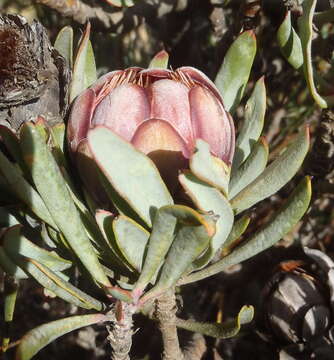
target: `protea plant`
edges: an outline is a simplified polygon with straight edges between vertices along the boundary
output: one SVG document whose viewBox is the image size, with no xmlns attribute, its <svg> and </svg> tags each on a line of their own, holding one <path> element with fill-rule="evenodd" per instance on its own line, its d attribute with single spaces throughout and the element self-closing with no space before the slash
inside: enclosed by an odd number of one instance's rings
<svg viewBox="0 0 334 360">
<path fill-rule="evenodd" d="M 73 316 L 42 325 L 28 333 L 22 340 L 17 350 L 17 360 L 28 360 L 52 340 L 69 331 L 98 322 L 108 323 L 114 359 L 128 358 L 126 352 L 131 348 L 132 318 L 138 311 L 155 318 L 159 323 L 164 342 L 164 357 L 168 359 L 182 357 L 177 335 L 177 327 L 221 338 L 236 335 L 241 325 L 252 320 L 253 308 L 246 304 L 232 322 L 212 324 L 176 318 L 175 287 L 209 277 L 232 265 L 243 261 L 273 245 L 297 223 L 308 207 L 311 192 L 309 177 L 303 178 L 280 210 L 260 229 L 239 243 L 239 239 L 246 229 L 250 220 L 249 216 L 239 214 L 278 191 L 300 168 L 309 146 L 308 129 L 304 128 L 282 154 L 268 165 L 268 147 L 265 139 L 260 137 L 264 121 L 266 102 L 264 78 L 257 81 L 245 108 L 244 124 L 235 143 L 234 127 L 228 111 L 233 112 L 239 104 L 246 86 L 256 50 L 256 40 L 253 31 L 242 32 L 229 49 L 214 84 L 197 70 L 187 67 L 172 71 L 166 69 L 168 58 L 166 53 L 160 53 L 152 61 L 148 70 L 133 68 L 108 74 L 98 80 L 90 44 L 88 27 L 82 38 L 74 66 L 69 96 L 73 101 L 67 136 L 72 157 L 66 158 L 65 124 L 51 126 L 40 117 L 36 121 L 23 124 L 17 138 L 6 128 L 0 127 L 2 139 L 11 158 L 0 152 L 0 167 L 3 186 L 20 206 L 20 212 L 6 207 L 10 221 L 3 235 L 0 250 L 0 265 L 7 273 L 19 279 L 32 277 L 50 292 L 70 303 L 95 312 L 87 315 Z M 69 60 L 72 55 L 68 46 L 60 46 L 62 42 L 71 43 L 72 31 L 66 27 L 60 34 L 56 43 Z M 187 199 L 180 204 L 163 179 L 169 182 L 167 168 Z M 89 285 L 80 289 L 71 282 L 76 267 Z M 110 206 L 101 208 L 100 202 L 90 202 L 97 188 Z M 15 297 L 10 296 L 6 304 L 6 317 L 11 320 Z M 72 170 L 77 166 L 85 187 L 77 183 Z M 31 230 L 31 218 L 36 220 L 42 225 Z M 82 156 L 88 161 L 83 167 Z"/>
</svg>

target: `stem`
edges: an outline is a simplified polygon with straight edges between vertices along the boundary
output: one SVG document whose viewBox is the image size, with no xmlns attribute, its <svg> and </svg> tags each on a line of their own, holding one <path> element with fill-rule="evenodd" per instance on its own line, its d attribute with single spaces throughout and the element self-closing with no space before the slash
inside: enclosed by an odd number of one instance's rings
<svg viewBox="0 0 334 360">
<path fill-rule="evenodd" d="M 135 310 L 133 305 L 123 302 L 119 302 L 115 307 L 119 309 L 113 310 L 113 314 L 110 314 L 114 325 L 111 327 L 108 326 L 107 329 L 109 333 L 108 339 L 111 345 L 112 349 L 112 360 L 130 360 L 129 353 L 132 345 L 133 325 L 132 317 Z M 118 314 L 114 314 L 116 311 Z"/>
<path fill-rule="evenodd" d="M 162 334 L 164 348 L 163 355 L 163 360 L 182 360 L 183 358 L 182 352 L 181 352 L 177 333 L 176 320 L 176 313 L 177 309 L 176 305 L 174 288 L 168 290 L 159 297 L 156 301 L 156 316 L 159 322 L 160 330 Z"/>
</svg>

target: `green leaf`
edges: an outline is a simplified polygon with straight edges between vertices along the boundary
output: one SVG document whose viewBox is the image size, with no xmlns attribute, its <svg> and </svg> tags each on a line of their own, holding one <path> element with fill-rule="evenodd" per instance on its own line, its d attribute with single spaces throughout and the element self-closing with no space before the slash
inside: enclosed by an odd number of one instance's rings
<svg viewBox="0 0 334 360">
<path fill-rule="evenodd" d="M 269 222 L 248 239 L 243 242 L 240 246 L 235 249 L 228 255 L 221 260 L 196 273 L 190 275 L 178 283 L 181 285 L 189 283 L 203 279 L 216 274 L 231 266 L 239 263 L 248 259 L 272 246 L 290 231 L 298 222 L 305 213 L 309 205 L 311 197 L 311 182 L 309 177 L 305 177 L 298 185 L 283 206 L 273 216 Z"/>
<path fill-rule="evenodd" d="M 28 275 L 18 266 L 9 258 L 2 246 L 0 246 L 0 267 L 3 271 L 9 275 L 10 275 L 17 279 L 27 279 Z"/>
<path fill-rule="evenodd" d="M 48 210 L 43 201 L 39 195 L 35 190 L 24 178 L 20 170 L 14 165 L 6 158 L 0 150 L 0 169 L 8 184 L 13 193 L 25 204 L 26 204 L 31 211 L 39 218 L 53 227 L 57 229 L 57 227 Z"/>
<path fill-rule="evenodd" d="M 254 316 L 254 307 L 247 305 L 241 308 L 237 317 L 233 319 L 227 321 L 223 323 L 206 323 L 198 322 L 190 320 L 185 320 L 178 318 L 176 320 L 176 326 L 183 329 L 209 336 L 216 338 L 220 338 L 224 339 L 233 337 L 239 333 L 241 326 L 247 324 L 251 322 Z"/>
<path fill-rule="evenodd" d="M 296 138 L 279 157 L 274 160 L 258 177 L 240 192 L 231 200 L 231 204 L 236 213 L 239 213 L 244 210 L 249 208 L 258 202 L 270 196 L 275 193 L 281 188 L 293 177 L 300 167 L 309 149 L 309 135 L 308 128 L 306 126 Z"/>
<path fill-rule="evenodd" d="M 7 351 L 8 345 L 10 341 L 10 337 L 11 327 L 13 319 L 16 302 L 18 291 L 19 285 L 18 281 L 11 279 L 9 276 L 5 276 L 4 283 L 4 321 L 5 325 L 3 330 L 2 339 L 2 344 L 1 353 L 5 353 Z"/>
<path fill-rule="evenodd" d="M 17 255 L 12 254 L 11 259 L 26 272 L 45 288 L 64 300 L 77 306 L 87 309 L 94 309 L 98 311 L 102 310 L 104 308 L 104 304 L 82 291 L 74 286 L 62 277 L 62 274 L 55 272 L 34 260 Z"/>
<path fill-rule="evenodd" d="M 219 217 L 216 224 L 216 232 L 212 239 L 209 249 L 204 255 L 205 256 L 200 258 L 194 263 L 194 268 L 200 267 L 206 265 L 212 258 L 218 249 L 223 245 L 229 234 L 233 226 L 234 216 L 231 206 L 225 197 L 216 189 L 202 182 L 189 172 L 185 172 L 179 176 L 179 181 L 187 194 L 200 210 L 208 212 L 212 212 Z"/>
<path fill-rule="evenodd" d="M 85 31 L 81 39 L 75 61 L 74 65 L 72 78 L 69 91 L 70 101 L 71 102 L 84 90 L 87 88 L 97 80 L 96 66 L 95 62 L 93 49 L 91 43 L 89 39 L 90 33 L 90 23 L 88 23 L 86 27 Z"/>
<path fill-rule="evenodd" d="M 43 348 L 50 343 L 59 337 L 82 327 L 92 325 L 100 322 L 104 322 L 108 320 L 107 316 L 100 314 L 90 314 L 88 315 L 83 315 L 73 316 L 59 320 L 54 321 L 41 325 L 30 331 L 22 338 L 17 350 L 15 360 L 29 360 Z"/>
<path fill-rule="evenodd" d="M 318 105 L 322 108 L 327 108 L 328 106 L 326 101 L 318 92 L 314 80 L 311 47 L 312 49 L 313 27 L 313 18 L 316 4 L 318 0 L 304 0 L 302 5 L 303 7 L 303 14 L 298 20 L 299 33 L 301 41 L 303 51 L 304 63 L 303 67 L 305 76 L 309 90 L 313 98 Z"/>
<path fill-rule="evenodd" d="M 235 153 L 232 166 L 234 172 L 245 160 L 249 155 L 254 145 L 258 140 L 261 134 L 263 127 L 266 108 L 266 91 L 264 81 L 264 77 L 261 77 L 257 82 L 251 95 L 245 107 L 244 122 L 236 141 Z"/>
<path fill-rule="evenodd" d="M 150 63 L 149 66 L 150 69 L 155 68 L 167 69 L 168 65 L 169 58 L 169 54 L 164 50 L 158 52 L 153 58 Z"/>
<path fill-rule="evenodd" d="M 249 30 L 240 34 L 230 47 L 219 70 L 215 80 L 215 84 L 219 90 L 222 96 L 226 110 L 232 112 L 236 109 L 242 98 L 244 90 L 248 81 L 249 76 L 256 52 L 256 39 L 253 31 Z"/>
<path fill-rule="evenodd" d="M 41 131 L 41 127 L 30 123 L 25 123 L 21 129 L 21 144 L 25 160 L 27 164 L 31 169 L 32 178 L 38 191 L 42 197 L 58 228 L 61 230 L 74 252 L 88 271 L 97 282 L 106 286 L 110 286 L 109 280 L 103 271 L 93 247 L 88 238 L 79 214 L 68 190 L 64 179 L 52 155 L 45 142 Z"/>
<path fill-rule="evenodd" d="M 230 253 L 235 246 L 236 246 L 239 239 L 243 233 L 244 233 L 248 226 L 250 222 L 250 217 L 246 216 L 243 216 L 235 222 L 231 231 L 227 239 L 224 243 L 222 248 L 222 252 L 220 257 L 225 256 Z"/>
<path fill-rule="evenodd" d="M 7 230 L 3 236 L 3 247 L 6 253 L 9 257 L 18 255 L 20 255 L 34 259 L 53 270 L 54 271 L 62 271 L 72 266 L 72 262 L 64 259 L 59 256 L 54 252 L 48 251 L 36 245 L 29 240 L 22 234 L 22 230 L 23 230 L 21 225 L 17 225 L 12 227 Z"/>
<path fill-rule="evenodd" d="M 292 26 L 291 21 L 291 14 L 289 10 L 286 15 L 284 20 L 280 26 L 277 33 L 277 39 L 282 53 L 287 60 L 295 69 L 299 69 L 303 64 L 304 61 L 303 56 L 303 51 L 300 38 Z"/>
<path fill-rule="evenodd" d="M 117 245 L 121 253 L 129 264 L 137 271 L 140 272 L 142 266 L 145 248 L 148 241 L 149 236 L 150 236 L 149 232 L 142 227 L 130 218 L 123 215 L 120 215 L 114 220 L 112 224 L 114 232 Z"/>
<path fill-rule="evenodd" d="M 258 142 L 254 146 L 250 154 L 245 161 L 241 164 L 239 168 L 233 171 L 229 185 L 229 193 L 228 191 L 229 198 L 233 198 L 243 189 L 259 176 L 264 170 L 266 166 L 268 159 L 269 152 L 268 145 L 265 138 L 260 138 Z"/>
<path fill-rule="evenodd" d="M 196 139 L 195 151 L 190 159 L 190 168 L 193 174 L 197 176 L 200 180 L 210 185 L 219 189 L 226 195 L 228 191 L 228 186 L 230 174 L 230 168 L 220 159 L 211 155 L 210 150 L 209 144 L 204 141 L 200 139 Z"/>
<path fill-rule="evenodd" d="M 201 226 L 203 223 L 203 217 L 194 210 L 188 207 L 181 205 L 173 205 L 160 208 L 156 213 L 151 234 L 149 239 L 147 251 L 144 261 L 143 267 L 133 293 L 134 298 L 138 298 L 141 294 L 146 286 L 151 280 L 157 272 L 162 264 L 167 253 L 176 235 L 177 226 L 189 225 L 196 225 Z M 208 232 L 214 233 L 214 229 L 209 227 Z"/>
<path fill-rule="evenodd" d="M 117 192 L 133 209 L 147 225 L 152 226 L 151 218 L 156 210 L 165 205 L 173 204 L 173 200 L 161 178 L 159 173 L 153 162 L 146 156 L 120 137 L 107 128 L 102 126 L 98 126 L 88 132 L 88 141 L 92 155 L 103 173 Z"/>
<path fill-rule="evenodd" d="M 73 30 L 71 26 L 64 26 L 60 31 L 57 36 L 54 44 L 54 48 L 64 57 L 70 69 L 72 69 L 73 61 Z"/>
</svg>

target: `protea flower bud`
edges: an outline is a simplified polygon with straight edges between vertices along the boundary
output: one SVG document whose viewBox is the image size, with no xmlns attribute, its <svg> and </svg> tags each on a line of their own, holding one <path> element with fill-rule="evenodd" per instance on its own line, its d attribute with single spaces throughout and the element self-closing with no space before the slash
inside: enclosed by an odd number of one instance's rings
<svg viewBox="0 0 334 360">
<path fill-rule="evenodd" d="M 274 336 L 283 346 L 283 351 L 306 356 L 302 358 L 311 358 L 318 353 L 324 353 L 328 351 L 333 354 L 333 295 L 334 284 L 333 279 L 334 263 L 327 255 L 318 250 L 309 249 L 305 248 L 305 254 L 310 258 L 305 261 L 291 261 L 280 264 L 281 270 L 275 274 L 267 288 L 267 296 L 265 297 L 266 311 L 265 315 L 268 327 Z"/>
<path fill-rule="evenodd" d="M 163 69 L 150 69 L 132 68 L 122 71 L 116 71 L 106 74 L 76 99 L 71 112 L 68 129 L 68 139 L 72 153 L 83 153 L 87 155 L 89 151 L 86 138 L 88 130 L 97 126 L 106 126 L 150 157 L 156 164 L 163 178 L 169 185 L 176 181 L 178 169 L 186 167 L 187 162 L 194 149 L 195 139 L 200 138 L 209 143 L 212 153 L 223 160 L 227 165 L 231 165 L 234 150 L 235 136 L 232 118 L 224 108 L 222 100 L 216 87 L 202 72 L 190 67 L 183 67 L 174 71 Z"/>
</svg>

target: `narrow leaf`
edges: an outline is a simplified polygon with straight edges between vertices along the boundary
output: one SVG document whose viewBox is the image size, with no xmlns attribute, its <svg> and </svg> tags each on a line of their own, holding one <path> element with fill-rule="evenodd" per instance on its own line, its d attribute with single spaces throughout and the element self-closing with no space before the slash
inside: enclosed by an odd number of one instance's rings
<svg viewBox="0 0 334 360">
<path fill-rule="evenodd" d="M 159 52 L 154 56 L 149 65 L 149 68 L 158 68 L 167 69 L 168 65 L 169 55 L 165 50 L 163 50 Z"/>
<path fill-rule="evenodd" d="M 196 139 L 195 153 L 190 157 L 190 168 L 193 174 L 197 176 L 200 180 L 207 183 L 212 186 L 217 188 L 227 195 L 228 190 L 228 186 L 230 174 L 230 168 L 220 159 L 211 155 L 210 150 L 209 144 L 200 139 Z"/>
<path fill-rule="evenodd" d="M 268 145 L 265 138 L 260 138 L 258 142 L 254 146 L 250 154 L 247 158 L 246 161 L 241 164 L 239 168 L 232 172 L 231 180 L 229 184 L 229 190 L 228 192 L 229 198 L 233 198 L 235 196 L 243 189 L 259 176 L 264 170 L 266 166 L 268 159 L 269 152 Z"/>
<path fill-rule="evenodd" d="M 50 343 L 59 337 L 82 327 L 87 326 L 108 320 L 106 315 L 101 314 L 91 314 L 87 315 L 82 315 L 74 316 L 50 322 L 37 327 L 29 332 L 22 338 L 17 350 L 15 360 L 29 360 L 43 348 Z"/>
<path fill-rule="evenodd" d="M 239 239 L 245 231 L 247 228 L 250 222 L 250 217 L 246 216 L 243 216 L 238 220 L 234 223 L 233 227 L 227 239 L 224 243 L 222 248 L 222 252 L 219 257 L 221 257 L 225 256 L 230 253 L 235 246 L 236 246 Z"/>
<path fill-rule="evenodd" d="M 89 39 L 90 33 L 90 23 L 88 23 L 86 27 L 85 31 L 81 39 L 75 61 L 74 66 L 72 78 L 69 91 L 70 97 L 70 102 L 72 102 L 76 97 L 78 95 L 96 81 L 97 78 L 96 67 L 93 50 L 91 43 Z"/>
<path fill-rule="evenodd" d="M 245 107 L 244 122 L 236 141 L 236 147 L 232 167 L 234 172 L 243 162 L 248 157 L 251 152 L 252 148 L 259 138 L 263 129 L 265 112 L 266 110 L 266 91 L 264 81 L 264 77 L 261 77 L 257 82 L 251 95 Z"/>
<path fill-rule="evenodd" d="M 36 260 L 54 271 L 61 271 L 66 269 L 72 266 L 72 262 L 64 259 L 59 256 L 54 252 L 48 251 L 36 245 L 25 237 L 22 233 L 22 226 L 18 225 L 12 227 L 7 230 L 3 236 L 3 245 L 4 249 L 8 256 L 15 255 L 20 255 L 28 257 Z"/>
<path fill-rule="evenodd" d="M 291 14 L 289 10 L 286 15 L 284 20 L 280 26 L 277 33 L 277 39 L 282 53 L 287 60 L 295 69 L 299 69 L 303 64 L 304 60 L 303 59 L 303 51 L 300 38 L 292 26 L 291 21 Z"/>
<path fill-rule="evenodd" d="M 173 200 L 161 178 L 159 173 L 153 162 L 146 156 L 137 150 L 129 143 L 124 140 L 107 128 L 102 126 L 99 126 L 88 132 L 88 141 L 91 152 L 101 170 L 110 182 L 112 186 L 118 193 L 133 209 L 145 223 L 151 226 L 151 218 L 154 212 L 162 206 L 172 204 Z"/>
<path fill-rule="evenodd" d="M 262 174 L 247 186 L 231 200 L 231 204 L 236 213 L 239 213 L 244 210 L 249 208 L 258 202 L 270 196 L 275 193 L 291 179 L 299 169 L 309 149 L 309 135 L 308 128 L 305 128 L 279 157 L 274 160 L 262 173 Z"/>
<path fill-rule="evenodd" d="M 0 269 L 2 270 L 9 275 L 19 280 L 20 279 L 27 279 L 28 275 L 18 266 L 10 259 L 4 250 L 2 246 L 0 246 Z"/>
<path fill-rule="evenodd" d="M 77 288 L 64 279 L 59 275 L 62 273 L 57 273 L 39 263 L 32 259 L 22 257 L 19 255 L 11 259 L 39 283 L 48 290 L 52 292 L 59 297 L 68 302 L 77 306 L 87 309 L 94 309 L 98 311 L 102 310 L 104 308 L 104 304 Z"/>
<path fill-rule="evenodd" d="M 312 54 L 311 50 L 312 46 L 313 30 L 313 18 L 317 0 L 304 0 L 302 5 L 303 7 L 303 14 L 298 20 L 299 33 L 303 50 L 304 64 L 303 68 L 305 77 L 308 85 L 309 90 L 313 98 L 318 105 L 322 108 L 328 107 L 325 99 L 321 97 L 316 88 L 314 80 L 314 73 L 312 59 Z"/>
<path fill-rule="evenodd" d="M 103 271 L 93 247 L 87 236 L 82 222 L 80 216 L 68 190 L 64 179 L 50 151 L 47 146 L 41 133 L 40 127 L 31 123 L 25 123 L 21 129 L 21 143 L 26 163 L 31 169 L 31 174 L 37 189 L 44 201 L 55 222 L 64 235 L 71 247 L 88 271 L 97 282 L 106 286 L 110 285 L 109 281 Z"/>
<path fill-rule="evenodd" d="M 227 111 L 233 112 L 239 104 L 248 80 L 256 52 L 256 39 L 253 31 L 249 30 L 244 32 L 238 36 L 238 38 L 233 42 L 225 56 L 223 63 L 216 76 L 215 83 L 223 98 L 224 104 Z"/>
<path fill-rule="evenodd" d="M 179 176 L 179 180 L 182 186 L 188 195 L 200 210 L 208 212 L 213 212 L 218 218 L 216 225 L 216 232 L 212 239 L 208 250 L 203 257 L 197 260 L 194 264 L 195 268 L 206 265 L 212 258 L 216 252 L 225 242 L 233 226 L 234 216 L 231 206 L 225 197 L 216 189 L 202 182 L 189 172 L 185 172 Z"/>
<path fill-rule="evenodd" d="M 209 336 L 216 338 L 220 338 L 224 339 L 233 337 L 239 333 L 241 326 L 249 323 L 252 321 L 254 314 L 254 307 L 247 305 L 241 308 L 237 317 L 233 319 L 227 321 L 223 323 L 205 323 L 197 322 L 189 320 L 185 320 L 178 318 L 176 320 L 176 326 L 183 329 Z"/>
<path fill-rule="evenodd" d="M 277 213 L 271 218 L 269 222 L 247 240 L 245 240 L 242 244 L 221 260 L 198 272 L 190 275 L 178 283 L 180 284 L 184 284 L 203 279 L 216 274 L 231 266 L 246 260 L 270 247 L 278 241 L 284 236 L 297 224 L 308 208 L 311 197 L 311 183 L 309 177 L 305 177 L 298 185 L 285 203 Z"/>
<path fill-rule="evenodd" d="M 64 26 L 60 31 L 57 36 L 54 44 L 54 48 L 64 57 L 70 69 L 72 69 L 73 61 L 73 30 L 71 26 Z"/>
<path fill-rule="evenodd" d="M 36 191 L 24 178 L 22 174 L 15 165 L 14 165 L 6 158 L 0 150 L 0 169 L 2 174 L 5 178 L 8 184 L 12 191 L 23 203 L 27 205 L 30 210 L 39 218 L 47 223 L 52 227 L 57 228 L 57 227 L 49 212 L 40 196 Z"/>
</svg>

